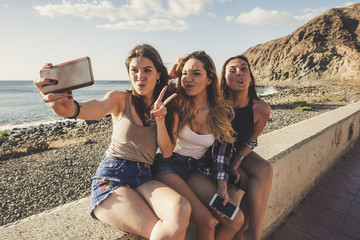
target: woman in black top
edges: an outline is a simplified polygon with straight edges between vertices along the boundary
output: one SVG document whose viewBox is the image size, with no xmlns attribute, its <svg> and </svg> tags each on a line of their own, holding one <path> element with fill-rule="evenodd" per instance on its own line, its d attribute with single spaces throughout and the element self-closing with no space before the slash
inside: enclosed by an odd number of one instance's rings
<svg viewBox="0 0 360 240">
<path fill-rule="evenodd" d="M 234 146 L 235 152 L 230 158 L 229 165 L 222 168 L 229 171 L 229 184 L 246 191 L 240 206 L 245 216 L 245 223 L 235 239 L 261 239 L 261 230 L 267 202 L 272 183 L 272 178 L 273 172 L 272 165 L 253 151 L 257 144 L 257 139 L 268 121 L 270 113 L 270 106 L 257 96 L 254 79 L 250 69 L 250 65 L 246 57 L 241 55 L 230 58 L 226 61 L 222 68 L 220 87 L 226 99 L 230 101 L 234 109 L 235 116 L 232 122 L 233 127 L 237 134 L 237 140 Z M 218 194 L 227 195 L 227 181 L 226 177 L 222 182 L 218 180 Z M 222 164 L 227 165 L 226 161 Z"/>
</svg>

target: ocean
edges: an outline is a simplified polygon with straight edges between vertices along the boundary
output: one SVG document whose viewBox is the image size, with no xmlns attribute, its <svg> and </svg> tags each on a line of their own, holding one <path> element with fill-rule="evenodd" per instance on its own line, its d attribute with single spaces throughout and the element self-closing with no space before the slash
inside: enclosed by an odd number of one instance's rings
<svg viewBox="0 0 360 240">
<path fill-rule="evenodd" d="M 0 131 L 6 130 L 10 130 L 14 128 L 24 128 L 65 120 L 61 117 L 55 115 L 47 105 L 41 102 L 42 97 L 32 81 L 0 81 Z M 130 81 L 95 81 L 94 85 L 76 90 L 73 90 L 73 95 L 76 100 L 81 101 L 89 99 L 100 99 L 108 92 L 112 90 L 116 90 L 131 89 Z M 271 94 L 280 91 L 273 87 L 260 87 L 257 89 L 260 96 Z"/>
</svg>

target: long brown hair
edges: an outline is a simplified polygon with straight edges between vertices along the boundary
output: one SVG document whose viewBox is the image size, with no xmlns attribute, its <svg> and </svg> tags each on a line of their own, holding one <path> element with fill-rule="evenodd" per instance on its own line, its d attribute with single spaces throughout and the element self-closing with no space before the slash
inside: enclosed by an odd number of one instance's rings
<svg viewBox="0 0 360 240">
<path fill-rule="evenodd" d="M 224 65 L 223 63 L 220 79 L 220 85 L 221 91 L 224 97 L 227 99 L 229 98 L 229 91 L 226 82 L 226 77 L 225 79 L 226 71 L 226 67 L 229 62 L 234 59 L 240 59 L 244 60 L 247 64 L 250 72 L 251 79 L 251 83 L 248 90 L 248 96 L 254 99 L 260 100 L 258 99 L 260 99 L 257 94 L 254 76 L 253 75 L 251 71 L 250 64 L 248 60 L 245 56 L 241 55 L 237 55 L 237 56 L 232 57 L 225 61 Z"/>
<path fill-rule="evenodd" d="M 175 91 L 174 86 L 168 84 L 169 79 L 167 69 L 164 65 L 160 55 L 156 49 L 151 46 L 147 44 L 142 44 L 134 47 L 129 53 L 125 63 L 128 72 L 129 74 L 129 66 L 132 59 L 136 57 L 146 57 L 152 61 L 157 71 L 161 73 L 159 80 L 154 89 L 153 96 L 154 101 L 157 99 L 160 93 L 165 86 L 169 86 L 165 94 L 163 99 L 165 99 L 171 95 Z M 145 101 L 144 101 L 142 96 L 137 93 L 132 86 L 132 101 L 135 107 L 135 109 L 141 120 L 144 126 L 150 126 L 146 120 L 145 114 L 150 115 L 150 109 L 153 103 L 151 103 L 150 107 L 146 105 Z M 167 113 L 165 118 L 165 122 L 168 134 L 172 143 L 176 142 L 175 141 L 173 132 L 174 122 L 174 116 L 176 108 L 176 100 L 174 99 L 166 105 Z"/>
<path fill-rule="evenodd" d="M 207 93 L 208 101 L 211 106 L 207 121 L 208 124 L 212 133 L 220 142 L 226 141 L 231 143 L 235 140 L 232 135 L 234 131 L 231 125 L 230 120 L 232 112 L 231 107 L 223 98 L 219 87 L 219 84 L 215 66 L 211 58 L 203 51 L 196 51 L 185 57 L 179 64 L 180 69 L 177 69 L 178 80 L 177 87 L 179 94 L 179 109 L 180 121 L 182 125 L 189 124 L 191 125 L 195 118 L 194 111 L 194 106 L 191 97 L 189 97 L 181 86 L 182 68 L 187 61 L 192 58 L 201 61 L 207 74 L 207 76 L 211 81 L 207 88 Z"/>
</svg>

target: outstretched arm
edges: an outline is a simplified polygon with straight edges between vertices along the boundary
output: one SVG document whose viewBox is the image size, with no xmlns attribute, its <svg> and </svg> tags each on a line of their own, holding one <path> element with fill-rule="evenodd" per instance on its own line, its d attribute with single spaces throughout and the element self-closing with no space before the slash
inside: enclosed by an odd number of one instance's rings
<svg viewBox="0 0 360 240">
<path fill-rule="evenodd" d="M 43 97 L 42 101 L 46 103 L 52 110 L 56 114 L 63 117 L 74 117 L 77 113 L 77 118 L 81 119 L 90 120 L 98 120 L 109 114 L 113 113 L 118 114 L 123 108 L 125 96 L 125 93 L 122 93 L 114 91 L 107 93 L 102 100 L 90 100 L 82 102 L 78 104 L 75 103 L 73 98 L 72 91 L 69 91 L 61 93 L 57 93 L 43 94 L 43 85 L 49 85 L 56 84 L 57 80 L 46 78 L 41 78 L 33 82 L 39 90 Z M 51 64 L 46 64 L 44 68 L 51 67 Z"/>
</svg>

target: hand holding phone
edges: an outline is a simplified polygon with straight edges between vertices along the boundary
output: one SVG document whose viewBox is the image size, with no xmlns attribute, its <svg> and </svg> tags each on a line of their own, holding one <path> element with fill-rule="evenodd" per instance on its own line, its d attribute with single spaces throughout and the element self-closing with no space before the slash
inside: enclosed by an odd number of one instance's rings
<svg viewBox="0 0 360 240">
<path fill-rule="evenodd" d="M 52 79 L 57 80 L 57 84 L 51 85 L 43 85 L 43 94 L 65 92 L 71 90 L 80 88 L 92 85 L 94 82 L 90 59 L 89 57 L 84 57 L 56 65 L 49 68 L 45 68 L 40 71 L 40 77 L 44 78 L 48 78 Z"/>
<path fill-rule="evenodd" d="M 225 206 L 223 205 L 224 199 L 224 198 L 219 195 L 215 193 L 209 204 L 210 206 L 215 208 L 220 212 L 231 220 L 233 220 L 239 210 L 239 207 L 234 204 L 230 202 L 228 202 Z"/>
</svg>

